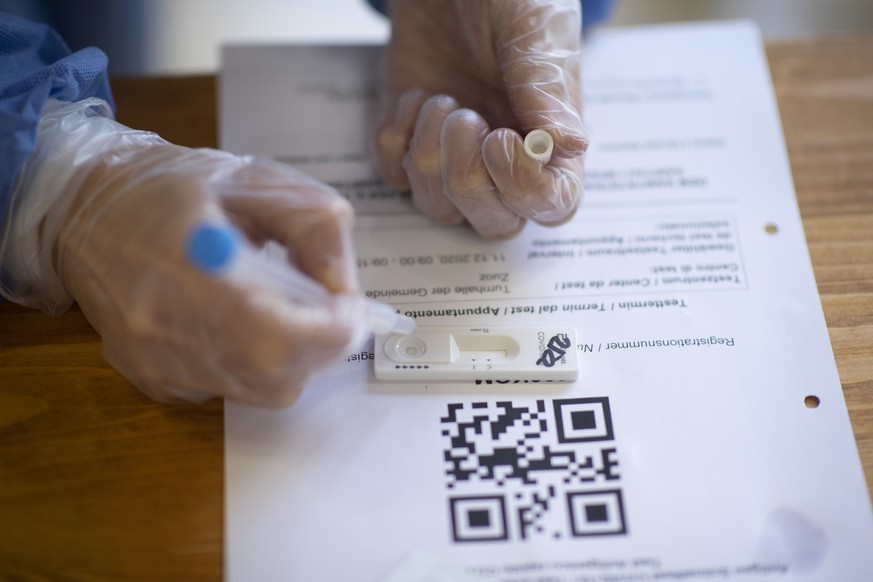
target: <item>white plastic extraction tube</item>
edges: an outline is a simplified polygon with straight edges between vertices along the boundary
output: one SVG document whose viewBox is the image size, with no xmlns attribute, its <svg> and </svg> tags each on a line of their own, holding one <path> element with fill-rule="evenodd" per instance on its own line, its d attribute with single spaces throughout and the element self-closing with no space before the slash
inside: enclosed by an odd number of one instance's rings
<svg viewBox="0 0 873 582">
<path fill-rule="evenodd" d="M 544 130 L 537 129 L 528 133 L 524 140 L 524 148 L 527 155 L 532 158 L 544 164 L 549 162 L 553 151 L 554 143 L 552 136 Z"/>
</svg>

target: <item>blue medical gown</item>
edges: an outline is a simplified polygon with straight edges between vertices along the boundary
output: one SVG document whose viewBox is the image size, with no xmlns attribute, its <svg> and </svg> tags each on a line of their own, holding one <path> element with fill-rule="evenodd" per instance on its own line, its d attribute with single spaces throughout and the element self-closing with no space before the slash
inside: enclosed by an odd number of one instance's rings
<svg viewBox="0 0 873 582">
<path fill-rule="evenodd" d="M 36 128 L 44 103 L 50 98 L 72 102 L 91 97 L 99 97 L 112 104 L 107 72 L 107 56 L 99 49 L 89 48 L 73 53 L 56 33 L 49 27 L 0 13 L 0 234 L 4 227 L 14 178 L 35 149 Z"/>
</svg>

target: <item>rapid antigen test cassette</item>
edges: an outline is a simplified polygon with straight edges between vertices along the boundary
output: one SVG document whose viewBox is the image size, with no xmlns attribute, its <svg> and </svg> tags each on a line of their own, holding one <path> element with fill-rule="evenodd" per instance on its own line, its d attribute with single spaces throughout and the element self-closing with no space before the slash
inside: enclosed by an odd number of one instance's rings
<svg viewBox="0 0 873 582">
<path fill-rule="evenodd" d="M 374 373 L 377 380 L 420 381 L 434 382 L 439 381 L 512 380 L 571 382 L 577 380 L 579 369 L 575 329 L 570 328 L 420 327 L 413 333 L 408 335 L 398 333 L 376 335 L 374 347 Z"/>
</svg>

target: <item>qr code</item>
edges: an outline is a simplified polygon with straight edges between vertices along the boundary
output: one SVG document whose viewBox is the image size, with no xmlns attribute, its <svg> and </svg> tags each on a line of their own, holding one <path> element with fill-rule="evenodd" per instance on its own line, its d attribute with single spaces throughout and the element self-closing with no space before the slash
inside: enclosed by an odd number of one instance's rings
<svg viewBox="0 0 873 582">
<path fill-rule="evenodd" d="M 620 481 L 619 464 L 608 397 L 593 397 L 524 403 L 502 402 L 448 403 L 446 415 L 441 420 L 451 533 L 455 543 L 543 539 L 558 539 L 627 534 L 627 528 Z"/>
</svg>

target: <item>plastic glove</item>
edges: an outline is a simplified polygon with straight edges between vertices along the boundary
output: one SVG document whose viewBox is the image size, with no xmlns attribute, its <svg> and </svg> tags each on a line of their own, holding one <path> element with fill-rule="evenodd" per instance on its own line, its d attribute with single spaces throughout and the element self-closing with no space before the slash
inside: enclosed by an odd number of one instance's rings
<svg viewBox="0 0 873 582">
<path fill-rule="evenodd" d="M 391 0 L 392 37 L 388 48 L 385 113 L 376 138 L 376 157 L 387 186 L 400 191 L 411 190 L 415 207 L 440 223 L 456 223 L 465 219 L 485 238 L 505 238 L 518 234 L 527 218 L 545 225 L 559 225 L 572 217 L 582 196 L 582 156 L 589 142 L 581 118 L 580 54 L 582 49 L 579 0 Z M 535 129 L 547 130 L 554 138 L 555 150 L 551 162 L 545 166 L 525 156 L 521 134 Z"/>
<path fill-rule="evenodd" d="M 215 150 L 193 150 L 168 144 L 153 134 L 130 130 L 104 117 L 111 114 L 100 100 L 71 104 L 49 102 L 39 124 L 37 148 L 17 182 L 6 240 L 0 242 L 0 266 L 6 274 L 1 287 L 6 298 L 58 314 L 74 299 L 102 337 L 105 359 L 148 395 L 161 401 L 202 400 L 219 395 L 254 405 L 284 406 L 294 402 L 304 383 L 365 340 L 363 296 L 358 292 L 352 240 L 353 213 L 349 204 L 331 189 L 288 167 L 268 160 L 239 157 Z M 305 300 L 289 302 L 287 290 L 271 288 L 271 281 L 210 277 L 190 265 L 185 256 L 186 237 L 202 222 L 232 221 L 254 241 L 275 240 L 289 249 L 289 268 L 301 279 Z M 312 279 L 323 287 L 320 296 L 312 297 Z"/>
</svg>

